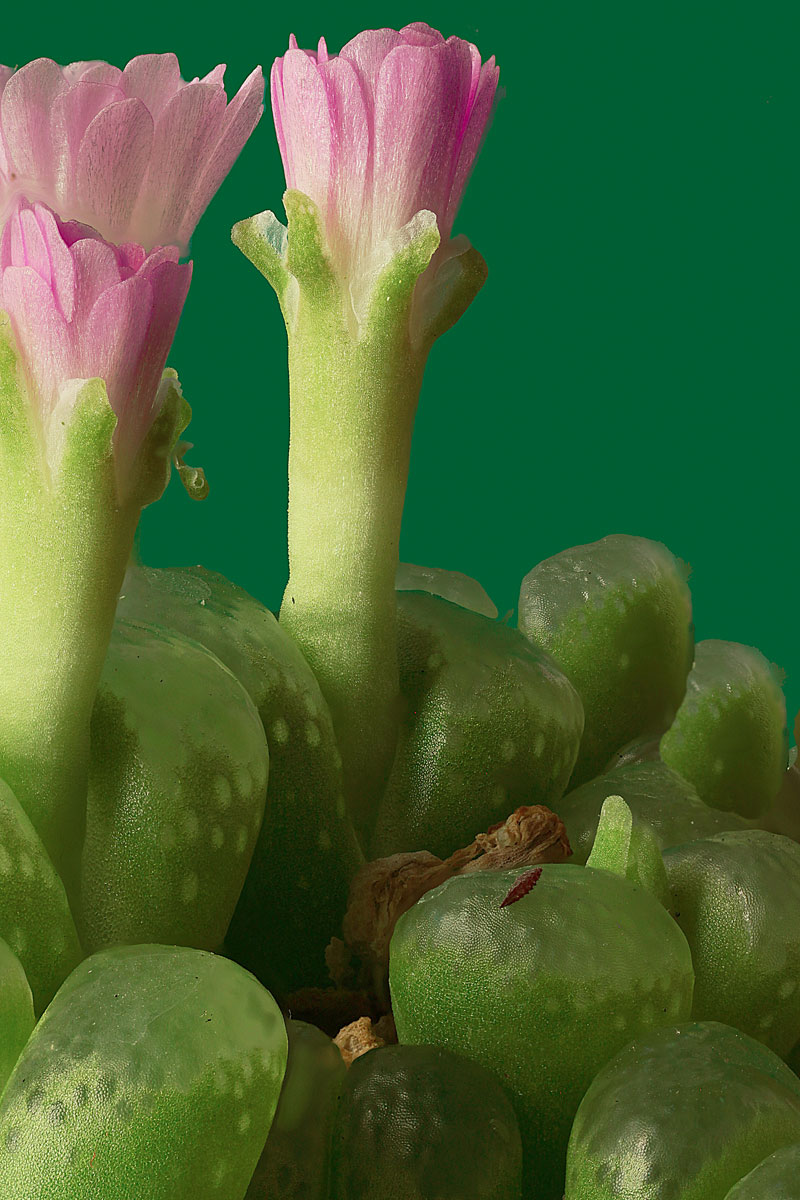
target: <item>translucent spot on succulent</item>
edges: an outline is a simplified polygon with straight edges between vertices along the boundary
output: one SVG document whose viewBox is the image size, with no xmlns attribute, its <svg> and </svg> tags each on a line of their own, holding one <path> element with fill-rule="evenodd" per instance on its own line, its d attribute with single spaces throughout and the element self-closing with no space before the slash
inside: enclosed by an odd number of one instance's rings
<svg viewBox="0 0 800 1200">
<path fill-rule="evenodd" d="M 290 734 L 289 727 L 285 719 L 279 716 L 273 723 L 270 731 L 272 739 L 280 745 L 284 745 L 288 742 Z"/>
<path fill-rule="evenodd" d="M 184 903 L 192 903 L 197 897 L 199 889 L 199 882 L 197 874 L 191 871 L 183 880 L 181 886 L 181 898 Z"/>
<path fill-rule="evenodd" d="M 319 726 L 313 721 L 309 720 L 306 724 L 305 729 L 305 737 L 308 745 L 314 747 L 320 744 L 321 736 Z"/>
</svg>

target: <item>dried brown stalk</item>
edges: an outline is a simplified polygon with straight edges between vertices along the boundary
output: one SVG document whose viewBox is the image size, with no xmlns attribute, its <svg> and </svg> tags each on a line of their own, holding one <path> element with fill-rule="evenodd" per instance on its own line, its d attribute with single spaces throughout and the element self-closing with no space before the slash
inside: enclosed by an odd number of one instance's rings
<svg viewBox="0 0 800 1200">
<path fill-rule="evenodd" d="M 399 853 L 366 864 L 353 879 L 343 926 L 344 941 L 335 937 L 328 948 L 327 959 L 332 978 L 342 987 L 354 954 L 372 967 L 372 983 L 387 970 L 389 958 L 389 945 L 397 920 L 427 892 L 454 876 L 481 870 L 496 870 L 563 861 L 572 853 L 563 823 L 557 815 L 542 805 L 518 807 L 505 821 L 497 823 L 444 861 L 426 851 Z"/>
</svg>

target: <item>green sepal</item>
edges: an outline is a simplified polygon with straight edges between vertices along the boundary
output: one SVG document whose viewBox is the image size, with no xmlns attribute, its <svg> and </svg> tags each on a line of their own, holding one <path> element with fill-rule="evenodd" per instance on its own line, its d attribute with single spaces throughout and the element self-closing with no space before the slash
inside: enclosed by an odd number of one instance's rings
<svg viewBox="0 0 800 1200">
<path fill-rule="evenodd" d="M 326 245 L 326 240 L 318 207 L 312 199 L 300 191 L 289 189 L 285 194 L 283 200 L 288 222 L 286 266 L 290 274 L 296 278 L 302 289 L 304 297 L 317 303 L 330 300 L 341 291 Z"/>
<path fill-rule="evenodd" d="M 79 511 L 89 516 L 107 509 L 116 494 L 113 438 L 117 423 L 117 417 L 110 405 L 104 380 L 95 378 L 77 382 L 74 393 L 63 398 L 51 415 L 45 434 L 46 453 L 54 492 L 65 511 Z"/>
<path fill-rule="evenodd" d="M 0 470 L 4 479 L 11 485 L 13 480 L 24 479 L 30 487 L 31 471 L 36 471 L 41 460 L 40 444 L 34 424 L 31 406 L 19 373 L 18 360 L 9 316 L 0 310 Z"/>
<path fill-rule="evenodd" d="M 457 323 L 484 285 L 488 276 L 488 266 L 480 253 L 471 245 L 461 253 L 443 262 L 434 275 L 428 299 L 417 295 L 412 313 L 412 341 L 419 345 L 428 346 Z"/>
<path fill-rule="evenodd" d="M 287 244 L 287 229 L 271 211 L 267 210 L 235 224 L 231 232 L 232 241 L 268 281 L 273 288 L 283 308 L 284 298 L 290 279 L 286 264 Z"/>
<path fill-rule="evenodd" d="M 608 870 L 653 893 L 666 909 L 670 909 L 670 892 L 663 860 L 656 839 L 648 825 L 634 825 L 631 809 L 620 795 L 611 795 L 604 801 L 592 850 L 586 863 L 587 867 Z"/>
<path fill-rule="evenodd" d="M 421 209 L 393 239 L 396 247 L 384 268 L 380 272 L 371 291 L 365 325 L 367 337 L 394 335 L 398 326 L 407 323 L 414 290 L 419 278 L 428 266 L 440 243 L 440 237 L 435 213 Z"/>
<path fill-rule="evenodd" d="M 168 368 L 164 372 L 160 386 L 164 391 L 163 403 L 138 452 L 130 471 L 127 498 L 141 508 L 158 500 L 167 486 L 175 450 L 179 439 L 191 420 L 191 408 L 182 394 L 177 374 L 174 369 Z"/>
</svg>

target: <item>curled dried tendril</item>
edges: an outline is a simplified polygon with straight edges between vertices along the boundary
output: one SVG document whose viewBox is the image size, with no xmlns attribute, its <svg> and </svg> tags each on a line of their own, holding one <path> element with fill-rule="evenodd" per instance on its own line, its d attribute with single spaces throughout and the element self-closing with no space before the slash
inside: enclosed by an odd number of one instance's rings
<svg viewBox="0 0 800 1200">
<path fill-rule="evenodd" d="M 186 453 L 193 448 L 193 444 L 185 441 L 179 441 L 175 447 L 173 454 L 173 463 L 189 496 L 196 500 L 202 500 L 206 498 L 209 492 L 209 485 L 202 467 L 192 467 L 186 464 L 184 460 Z"/>
</svg>

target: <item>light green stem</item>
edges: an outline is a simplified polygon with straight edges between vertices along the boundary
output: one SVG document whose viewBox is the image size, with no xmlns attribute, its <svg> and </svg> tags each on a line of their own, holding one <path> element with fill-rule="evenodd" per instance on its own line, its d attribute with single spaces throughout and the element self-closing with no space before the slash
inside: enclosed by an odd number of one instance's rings
<svg viewBox="0 0 800 1200">
<path fill-rule="evenodd" d="M 170 377 L 164 407 L 141 448 L 121 497 L 113 444 L 116 421 L 101 380 L 86 381 L 48 429 L 40 428 L 18 369 L 7 321 L 0 327 L 0 775 L 14 791 L 62 877 L 73 908 L 77 906 L 80 857 L 84 835 L 92 708 L 112 629 L 117 601 L 142 506 L 163 490 L 176 428 L 185 417 L 185 403 Z"/>
<path fill-rule="evenodd" d="M 302 648 L 329 704 L 343 760 L 345 787 L 355 825 L 363 836 L 369 829 L 394 758 L 399 716 L 395 580 L 413 426 L 425 357 L 414 353 L 402 325 L 392 336 L 355 342 L 344 329 L 326 320 L 301 296 L 289 350 L 291 413 L 288 534 L 290 574 L 279 618 Z"/>
<path fill-rule="evenodd" d="M 4 519 L 0 558 L 0 776 L 9 784 L 32 821 L 74 901 L 84 832 L 89 752 L 89 727 L 94 699 L 113 624 L 115 609 L 138 513 L 124 510 L 114 514 L 104 527 L 81 514 L 64 510 L 54 498 L 41 497 L 35 512 L 8 537 L 10 521 Z M 6 512 L 13 511 L 14 498 L 2 493 L 1 503 Z"/>
<path fill-rule="evenodd" d="M 393 762 L 400 716 L 395 587 L 401 520 L 407 482 L 412 431 L 425 363 L 433 341 L 456 321 L 486 280 L 485 262 L 467 243 L 431 263 L 440 243 L 436 215 L 423 209 L 383 247 L 383 265 L 360 293 L 363 309 L 357 318 L 351 307 L 349 281 L 338 276 L 329 256 L 319 212 L 309 197 L 291 189 L 284 197 L 289 232 L 267 211 L 234 226 L 233 240 L 275 287 L 288 330 L 291 415 L 289 462 L 289 579 L 279 618 L 303 650 L 329 705 L 342 757 L 346 793 L 354 826 L 366 845 Z"/>
</svg>

